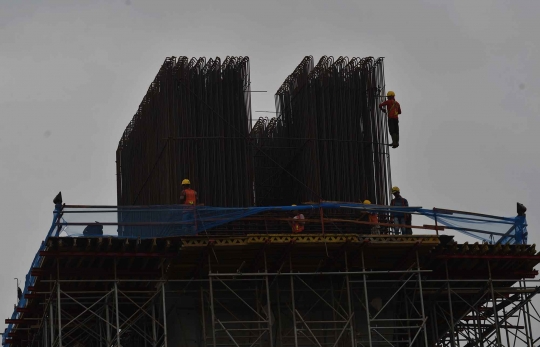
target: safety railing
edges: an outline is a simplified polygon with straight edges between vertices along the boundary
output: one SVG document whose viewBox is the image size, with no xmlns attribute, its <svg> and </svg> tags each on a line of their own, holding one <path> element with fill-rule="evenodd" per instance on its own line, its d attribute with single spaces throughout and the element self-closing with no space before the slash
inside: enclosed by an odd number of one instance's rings
<svg viewBox="0 0 540 347">
<path fill-rule="evenodd" d="M 296 206 L 284 206 L 233 208 L 181 205 L 147 206 L 102 206 L 64 205 L 57 217 L 54 236 L 107 236 L 129 238 L 146 238 L 211 234 L 279 233 L 293 232 L 292 225 L 301 224 L 303 233 L 354 233 L 411 234 L 413 229 L 425 233 L 438 233 L 445 230 L 454 230 L 486 243 L 526 243 L 527 239 L 526 221 L 524 217 L 503 217 L 441 208 L 425 209 L 421 207 L 398 207 L 336 202 L 324 202 L 316 204 L 307 204 Z M 432 220 L 434 224 L 414 224 L 415 215 L 426 217 Z M 293 218 L 301 213 L 303 218 L 301 221 Z M 370 219 L 369 215 L 376 216 L 376 220 Z"/>
<path fill-rule="evenodd" d="M 230 235 L 251 233 L 292 233 L 294 223 L 301 223 L 304 233 L 328 233 L 395 234 L 399 230 L 412 233 L 412 229 L 437 234 L 446 230 L 455 230 L 486 243 L 517 244 L 527 244 L 527 224 L 524 216 L 504 217 L 441 208 L 425 209 L 418 207 L 393 207 L 352 203 L 330 202 L 323 202 L 318 204 L 307 204 L 296 206 L 255 207 L 247 208 L 226 208 L 202 206 L 175 205 L 169 206 L 109 206 L 57 205 L 54 211 L 52 224 L 33 261 L 31 268 L 38 267 L 43 258 L 38 254 L 44 250 L 50 237 L 68 236 L 142 238 L 220 234 Z M 18 303 L 17 308 L 25 308 L 27 303 L 26 295 L 36 279 L 29 270 L 27 275 L 22 297 Z M 411 221 L 416 219 L 412 216 L 423 216 L 433 220 L 434 224 L 415 225 Z M 2 337 L 3 345 L 14 324 L 9 324 Z M 16 320 L 19 316 L 19 310 L 15 309 L 10 320 Z M 406 224 L 395 223 L 395 216 L 402 217 Z M 378 217 L 376 222 L 369 219 L 369 213 Z M 304 219 L 293 218 L 301 214 L 304 215 Z"/>
</svg>

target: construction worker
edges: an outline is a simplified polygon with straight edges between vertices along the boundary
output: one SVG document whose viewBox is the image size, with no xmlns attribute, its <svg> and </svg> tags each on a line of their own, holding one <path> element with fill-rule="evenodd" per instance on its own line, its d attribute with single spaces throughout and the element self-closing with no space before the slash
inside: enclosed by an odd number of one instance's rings
<svg viewBox="0 0 540 347">
<path fill-rule="evenodd" d="M 392 189 L 392 194 L 394 195 L 394 199 L 391 200 L 391 206 L 398 207 L 408 207 L 409 205 L 407 199 L 403 198 L 400 194 L 400 188 L 395 185 Z M 394 224 L 399 225 L 410 225 L 411 222 L 407 223 L 408 215 L 411 215 L 401 211 L 397 211 L 392 213 L 394 220 Z M 400 234 L 400 228 L 403 235 L 409 234 L 410 228 L 406 228 L 405 226 L 400 227 L 398 226 L 394 228 L 396 236 Z M 412 234 L 412 230 L 410 233 Z"/>
<path fill-rule="evenodd" d="M 376 223 L 378 224 L 370 224 L 369 227 L 370 225 L 369 231 L 370 229 L 371 234 L 380 234 L 379 223 L 377 214 L 371 211 L 361 211 L 360 221 L 366 221 L 372 223 Z M 363 202 L 364 205 L 369 205 L 371 204 L 370 200 L 365 199 Z"/>
<path fill-rule="evenodd" d="M 388 120 L 389 130 L 392 140 L 392 148 L 397 148 L 399 145 L 399 123 L 398 116 L 401 112 L 400 104 L 395 100 L 395 93 L 392 91 L 388 91 L 387 96 L 388 100 L 384 101 L 383 103 L 379 104 L 379 108 L 388 115 Z M 386 106 L 386 110 L 382 107 Z"/>
<path fill-rule="evenodd" d="M 299 220 L 304 220 L 305 219 L 304 215 L 297 210 L 294 210 L 293 212 L 295 216 L 294 215 L 293 220 L 297 220 L 299 221 L 289 221 L 289 225 L 291 226 L 293 234 L 294 233 L 299 233 L 303 231 L 304 231 L 305 226 L 305 222 Z M 293 204 L 292 206 L 297 206 Z"/>
<path fill-rule="evenodd" d="M 526 226 L 526 214 L 527 208 L 522 204 L 518 202 L 517 205 L 517 212 L 518 216 L 515 219 L 515 229 L 514 233 L 515 237 L 515 244 L 527 244 L 528 238 L 528 234 Z"/>
<path fill-rule="evenodd" d="M 190 188 L 190 180 L 185 178 L 182 182 L 182 187 L 183 189 L 180 194 L 180 200 L 181 204 L 194 205 L 196 205 L 197 197 L 197 192 L 194 190 Z"/>
<path fill-rule="evenodd" d="M 87 236 L 94 235 L 103 235 L 103 225 L 100 225 L 98 221 L 96 221 L 95 224 L 93 224 L 87 225 L 83 231 L 83 235 Z"/>
<path fill-rule="evenodd" d="M 197 192 L 190 188 L 190 179 L 184 179 L 181 183 L 183 189 L 180 194 L 180 203 L 185 205 L 189 205 L 193 207 L 193 209 L 188 207 L 188 211 L 183 212 L 182 221 L 186 223 L 182 229 L 183 233 L 187 233 L 191 229 L 192 232 L 196 232 L 197 228 L 195 220 L 195 208 L 197 200 Z M 194 224 L 190 227 L 187 226 L 192 222 Z"/>
</svg>

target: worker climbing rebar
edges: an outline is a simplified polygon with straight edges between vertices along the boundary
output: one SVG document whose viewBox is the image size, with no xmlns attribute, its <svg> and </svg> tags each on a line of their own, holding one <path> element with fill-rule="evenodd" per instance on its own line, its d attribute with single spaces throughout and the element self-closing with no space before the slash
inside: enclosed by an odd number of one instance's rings
<svg viewBox="0 0 540 347">
<path fill-rule="evenodd" d="M 379 104 L 379 108 L 388 115 L 388 122 L 389 130 L 392 140 L 392 148 L 397 148 L 399 145 L 399 122 L 398 117 L 401 112 L 401 108 L 399 103 L 395 99 L 395 93 L 392 91 L 388 91 L 387 96 L 388 100 L 385 101 Z M 383 108 L 386 107 L 386 109 Z"/>
</svg>

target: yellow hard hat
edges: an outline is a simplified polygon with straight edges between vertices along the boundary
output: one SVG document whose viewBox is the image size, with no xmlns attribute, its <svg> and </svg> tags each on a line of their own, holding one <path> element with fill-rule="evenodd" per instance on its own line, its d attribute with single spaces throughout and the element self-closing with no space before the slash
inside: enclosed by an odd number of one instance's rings
<svg viewBox="0 0 540 347">
<path fill-rule="evenodd" d="M 292 204 L 291 206 L 298 206 L 296 204 Z"/>
<path fill-rule="evenodd" d="M 189 179 L 184 179 L 181 184 L 184 185 L 190 185 L 190 183 Z"/>
<path fill-rule="evenodd" d="M 387 97 L 395 96 L 395 92 L 393 91 L 388 91 L 387 93 Z"/>
<path fill-rule="evenodd" d="M 396 186 L 392 187 L 392 193 L 400 192 L 400 188 Z"/>
<path fill-rule="evenodd" d="M 371 204 L 370 200 L 364 200 L 363 204 Z"/>
</svg>

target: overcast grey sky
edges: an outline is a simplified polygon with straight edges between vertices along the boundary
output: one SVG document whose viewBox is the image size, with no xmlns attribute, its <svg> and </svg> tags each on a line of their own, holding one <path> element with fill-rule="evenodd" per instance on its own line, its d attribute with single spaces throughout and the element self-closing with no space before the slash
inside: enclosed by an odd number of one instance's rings
<svg viewBox="0 0 540 347">
<path fill-rule="evenodd" d="M 538 154 L 540 131 L 539 104 L 540 76 L 539 1 L 242 1 L 156 1 L 126 0 L 60 1 L 0 0 L 0 187 L 2 228 L 0 242 L 0 309 L 3 319 L 11 315 L 16 296 L 14 277 L 23 278 L 52 221 L 52 198 L 61 189 L 68 204 L 116 204 L 115 151 L 124 128 L 128 124 L 165 57 L 185 55 L 189 57 L 239 55 L 250 57 L 252 89 L 270 92 L 253 94 L 253 110 L 274 110 L 273 94 L 305 55 L 314 55 L 316 62 L 322 55 L 371 56 L 384 56 L 387 89 L 394 90 L 402 106 L 400 147 L 392 152 L 392 178 L 412 205 L 430 208 L 434 206 L 508 216 L 515 215 L 515 201 L 523 202 L 529 209 L 530 241 L 537 242 L 540 200 L 537 196 L 540 165 Z"/>
</svg>

